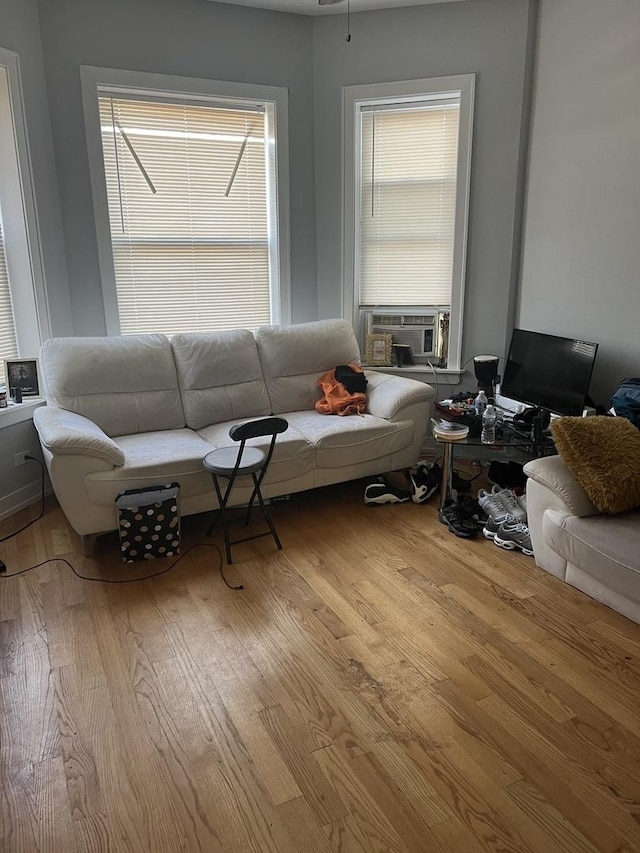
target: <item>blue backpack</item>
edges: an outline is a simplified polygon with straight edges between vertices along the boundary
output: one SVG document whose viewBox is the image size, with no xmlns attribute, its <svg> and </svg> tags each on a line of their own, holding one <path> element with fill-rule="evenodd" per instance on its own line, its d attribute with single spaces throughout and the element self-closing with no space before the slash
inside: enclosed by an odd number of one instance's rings
<svg viewBox="0 0 640 853">
<path fill-rule="evenodd" d="M 624 378 L 610 400 L 612 406 L 617 415 L 628 419 L 640 430 L 640 378 Z"/>
</svg>

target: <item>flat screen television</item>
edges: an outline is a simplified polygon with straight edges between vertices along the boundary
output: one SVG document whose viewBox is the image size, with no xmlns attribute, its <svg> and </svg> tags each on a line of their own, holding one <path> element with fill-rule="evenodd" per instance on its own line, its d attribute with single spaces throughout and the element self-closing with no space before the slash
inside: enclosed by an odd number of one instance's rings
<svg viewBox="0 0 640 853">
<path fill-rule="evenodd" d="M 537 408 L 562 415 L 582 416 L 599 344 L 514 328 L 501 387 L 501 394 Z"/>
</svg>

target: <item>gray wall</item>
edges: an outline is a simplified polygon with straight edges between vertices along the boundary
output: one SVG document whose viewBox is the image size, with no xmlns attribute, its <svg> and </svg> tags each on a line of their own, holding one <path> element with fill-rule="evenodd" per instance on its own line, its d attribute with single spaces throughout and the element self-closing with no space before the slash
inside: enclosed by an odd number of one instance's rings
<svg viewBox="0 0 640 853">
<path fill-rule="evenodd" d="M 324 318 L 341 314 L 341 203 L 342 182 L 341 159 L 341 86 L 467 73 L 477 74 L 471 181 L 471 191 L 463 359 L 481 352 L 503 353 L 512 322 L 518 261 L 517 236 L 523 179 L 522 163 L 529 105 L 527 97 L 535 20 L 529 0 L 476 0 L 472 2 L 420 6 L 351 15 L 352 42 L 345 43 L 345 16 L 317 18 L 314 27 L 314 69 L 316 204 L 319 315 Z"/>
<path fill-rule="evenodd" d="M 52 329 L 54 335 L 72 334 L 72 329 L 63 238 L 60 216 L 58 188 L 51 137 L 50 117 L 42 56 L 42 49 L 36 0 L 0 0 L 0 46 L 15 51 L 19 56 L 27 127 L 39 225 Z"/>
<path fill-rule="evenodd" d="M 43 461 L 38 438 L 32 419 L 7 427 L 3 427 L 0 431 L 1 450 L 0 455 L 0 519 L 15 512 L 17 508 L 27 505 L 41 497 L 41 469 L 36 462 L 30 461 L 21 467 L 15 468 L 15 455 L 25 451 Z M 46 477 L 46 488 L 51 488 Z M 4 553 L 0 544 L 0 557 Z"/>
<path fill-rule="evenodd" d="M 87 65 L 289 87 L 289 114 L 292 316 L 295 322 L 317 317 L 313 149 L 313 102 L 311 54 L 311 18 L 192 0 L 40 0 L 39 9 L 65 236 L 75 334 L 105 334 L 105 327 L 78 66 Z"/>
<path fill-rule="evenodd" d="M 27 129 L 36 197 L 36 204 L 44 264 L 44 270 L 53 333 L 57 335 L 72 334 L 71 316 L 55 169 L 37 8 L 35 0 L 0 0 L 0 46 L 19 53 Z M 13 466 L 15 453 L 25 450 L 35 453 L 39 447 L 32 421 L 27 421 L 0 429 L 0 513 L 7 507 L 37 494 L 39 486 L 39 468 L 34 462 L 17 469 Z"/>
<path fill-rule="evenodd" d="M 629 0 L 542 0 L 531 143 L 521 288 L 518 318 L 521 327 L 596 341 L 600 344 L 591 391 L 596 402 L 607 404 L 621 377 L 640 374 L 640 241 L 638 237 L 640 217 L 640 2 Z"/>
</svg>

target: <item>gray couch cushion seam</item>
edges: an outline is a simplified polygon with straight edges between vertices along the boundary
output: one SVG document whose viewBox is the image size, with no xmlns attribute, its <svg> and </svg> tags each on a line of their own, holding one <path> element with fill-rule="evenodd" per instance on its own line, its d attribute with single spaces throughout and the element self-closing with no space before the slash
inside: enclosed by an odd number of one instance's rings
<svg viewBox="0 0 640 853">
<path fill-rule="evenodd" d="M 98 396 L 105 396 L 115 394 L 150 394 L 170 392 L 179 392 L 178 383 L 175 386 L 164 388 L 112 390 L 106 390 L 93 392 L 85 391 L 74 393 L 60 393 L 53 395 L 56 399 L 75 399 L 79 397 Z"/>
<path fill-rule="evenodd" d="M 186 393 L 194 391 L 206 391 L 222 389 L 232 387 L 236 387 L 257 382 L 264 382 L 263 376 L 256 376 L 255 378 L 246 380 L 229 383 L 222 383 L 218 385 L 188 386 L 190 387 L 180 386 L 182 391 Z"/>
</svg>

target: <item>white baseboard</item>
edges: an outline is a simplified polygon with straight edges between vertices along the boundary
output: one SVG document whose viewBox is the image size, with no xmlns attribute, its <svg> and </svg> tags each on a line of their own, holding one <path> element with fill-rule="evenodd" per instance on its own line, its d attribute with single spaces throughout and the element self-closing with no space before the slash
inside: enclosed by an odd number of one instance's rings
<svg viewBox="0 0 640 853">
<path fill-rule="evenodd" d="M 41 498 L 41 483 L 39 479 L 38 480 L 28 484 L 8 494 L 0 499 L 0 521 L 14 514 L 20 510 L 30 505 L 38 502 Z M 52 493 L 52 489 L 50 484 L 47 480 L 45 483 L 45 496 Z"/>
</svg>

